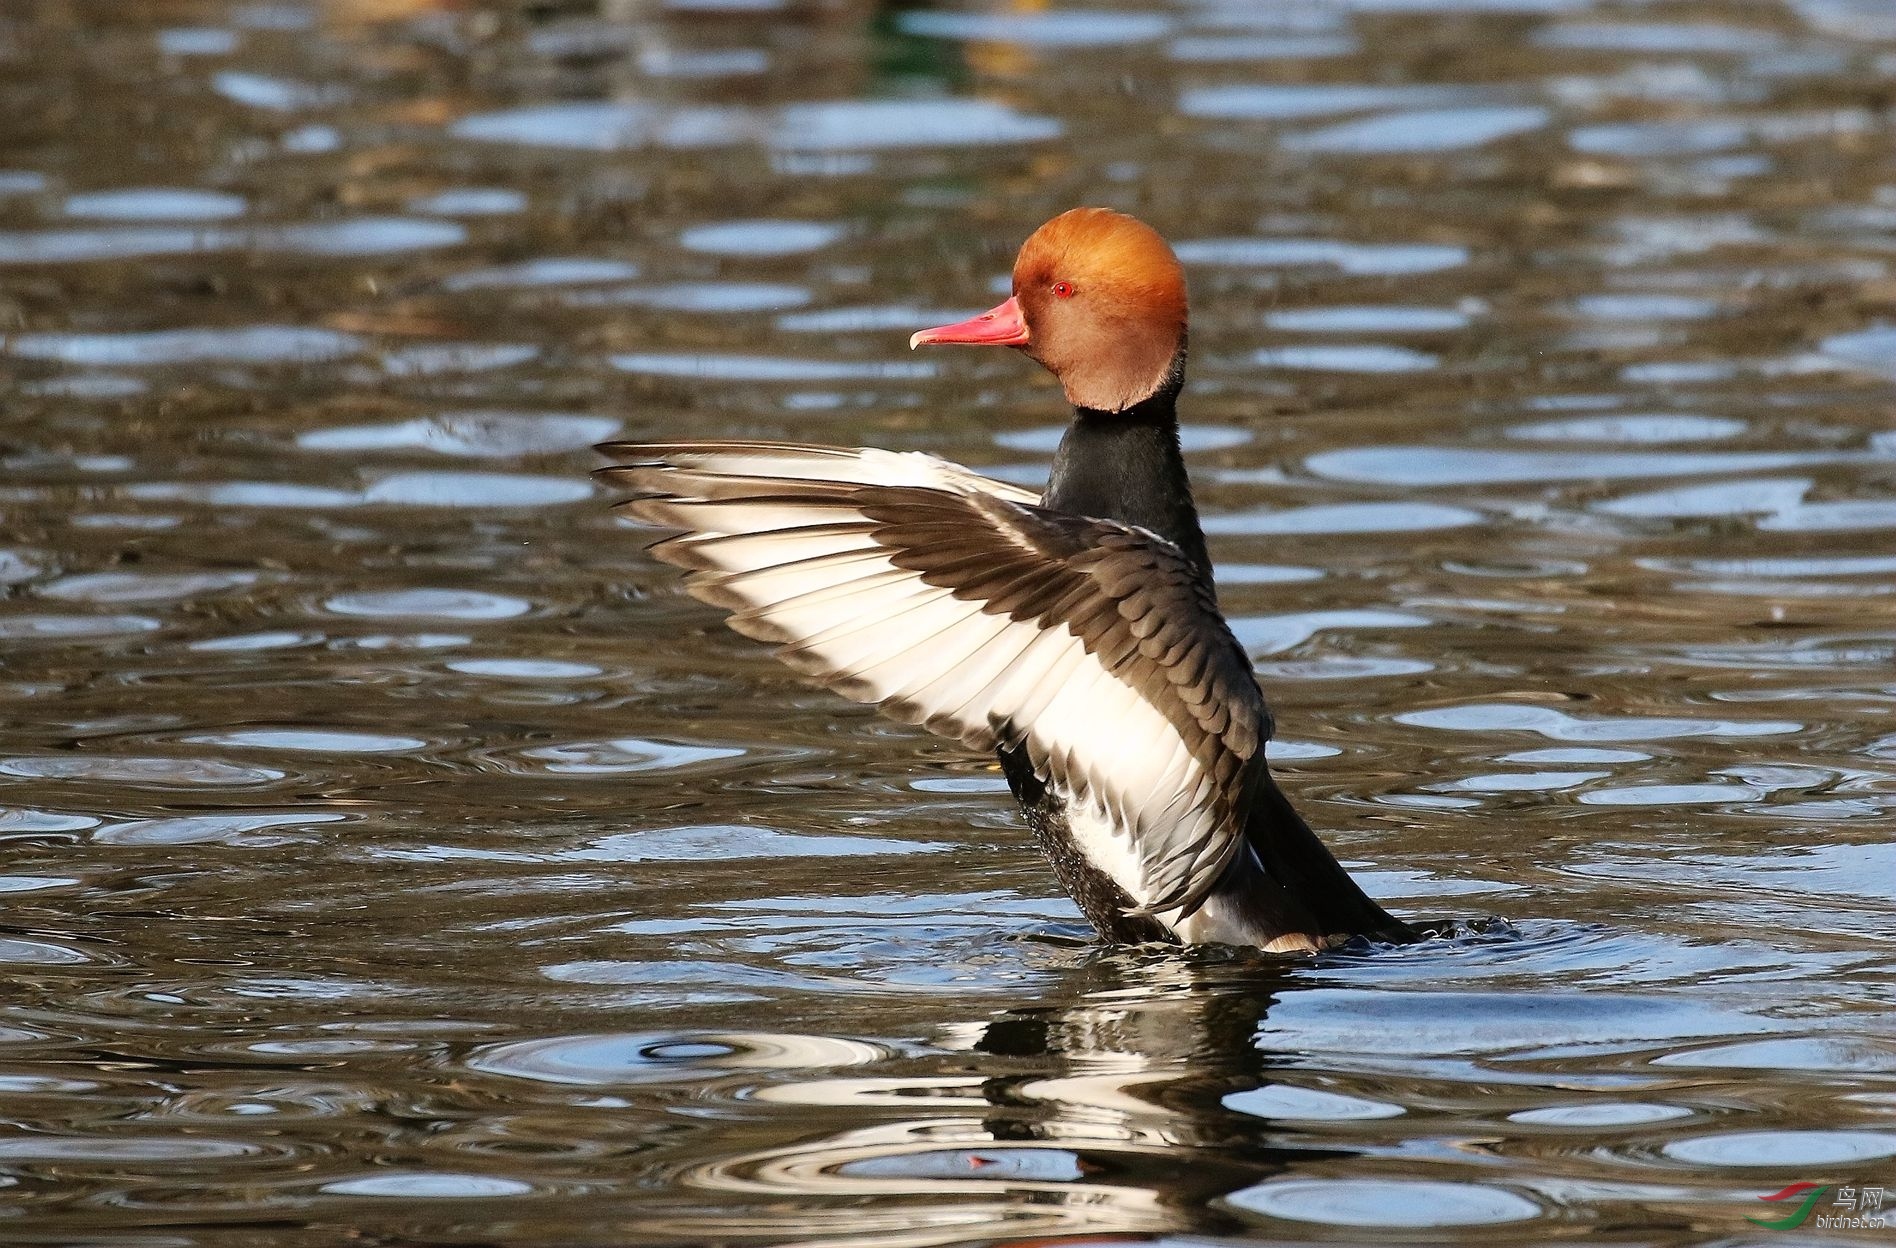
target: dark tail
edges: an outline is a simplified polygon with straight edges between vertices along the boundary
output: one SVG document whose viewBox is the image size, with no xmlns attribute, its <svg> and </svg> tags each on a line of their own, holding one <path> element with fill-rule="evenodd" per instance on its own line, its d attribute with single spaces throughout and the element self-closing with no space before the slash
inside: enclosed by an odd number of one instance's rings
<svg viewBox="0 0 1896 1248">
<path fill-rule="evenodd" d="M 1268 875 L 1309 912 L 1318 932 L 1328 935 L 1363 935 L 1395 940 L 1415 939 L 1418 934 L 1367 896 L 1290 803 L 1267 773 L 1257 786 L 1245 835 Z"/>
</svg>

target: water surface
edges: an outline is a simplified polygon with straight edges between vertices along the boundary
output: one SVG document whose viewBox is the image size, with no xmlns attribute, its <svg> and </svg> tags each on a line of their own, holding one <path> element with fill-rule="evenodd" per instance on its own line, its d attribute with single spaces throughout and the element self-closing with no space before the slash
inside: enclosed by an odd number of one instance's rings
<svg viewBox="0 0 1896 1248">
<path fill-rule="evenodd" d="M 0 1239 L 84 1245 L 730 1244 L 1783 1242 L 1784 1187 L 1895 1188 L 1896 425 L 1896 23 L 1876 0 L 1450 0 L 840 3 L 132 0 L 0 12 L 0 568 L 0 966 Z M 1194 292 L 1186 439 L 1229 612 L 1277 711 L 1283 783 L 1373 893 L 1407 917 L 1457 921 L 1428 943 L 1289 962 L 1237 951 L 1100 951 L 1029 845 L 989 764 L 804 686 L 683 594 L 585 476 L 602 437 L 764 437 L 931 450 L 1026 484 L 1041 480 L 1065 410 L 1049 380 L 1006 353 L 905 351 L 908 332 L 986 307 L 1026 232 L 1076 202 L 1137 210 L 1178 243 Z"/>
</svg>

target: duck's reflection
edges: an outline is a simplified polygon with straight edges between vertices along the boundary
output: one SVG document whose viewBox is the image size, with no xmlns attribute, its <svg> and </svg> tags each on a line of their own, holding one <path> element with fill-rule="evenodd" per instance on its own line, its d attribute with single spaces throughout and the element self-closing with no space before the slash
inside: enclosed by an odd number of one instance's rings
<svg viewBox="0 0 1896 1248">
<path fill-rule="evenodd" d="M 1074 974 L 1060 1000 L 1011 1009 L 985 1021 L 946 1023 L 926 1072 L 833 1078 L 757 1088 L 754 1100 L 808 1106 L 813 1118 L 849 1106 L 848 1126 L 702 1166 L 685 1177 L 692 1186 L 782 1201 L 777 1229 L 828 1238 L 819 1242 L 924 1245 L 997 1237 L 1207 1230 L 1207 1202 L 1299 1163 L 1344 1153 L 1275 1143 L 1266 1123 L 1224 1107 L 1226 1095 L 1265 1083 L 1268 1059 L 1253 1043 L 1261 1021 L 1286 981 L 1286 969 L 1258 955 L 1215 961 L 1188 953 L 1104 952 Z"/>
</svg>

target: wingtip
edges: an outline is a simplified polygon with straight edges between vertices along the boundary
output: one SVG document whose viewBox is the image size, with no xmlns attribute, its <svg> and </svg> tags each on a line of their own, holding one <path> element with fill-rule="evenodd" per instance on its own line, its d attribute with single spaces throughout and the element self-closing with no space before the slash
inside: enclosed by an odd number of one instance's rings
<svg viewBox="0 0 1896 1248">
<path fill-rule="evenodd" d="M 616 466 L 660 465 L 664 462 L 660 448 L 652 444 L 620 439 L 615 439 L 594 444 L 593 451 L 612 462 Z"/>
</svg>

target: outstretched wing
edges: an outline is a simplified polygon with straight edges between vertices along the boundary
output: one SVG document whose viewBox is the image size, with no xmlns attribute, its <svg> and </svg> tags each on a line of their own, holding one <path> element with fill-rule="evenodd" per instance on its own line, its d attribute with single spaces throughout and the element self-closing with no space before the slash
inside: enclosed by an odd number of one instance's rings
<svg viewBox="0 0 1896 1248">
<path fill-rule="evenodd" d="M 777 645 L 783 661 L 845 695 L 980 749 L 1023 748 L 1037 773 L 1107 824 L 1120 860 L 1103 864 L 1144 912 L 1182 917 L 1194 911 L 1244 845 L 1243 829 L 1270 724 L 1248 662 L 1222 620 L 1208 583 L 1172 544 L 1142 529 L 1041 509 L 1034 495 L 926 455 L 761 443 L 614 444 L 600 448 L 619 463 L 600 474 L 631 492 L 620 509 L 648 522 L 685 531 L 652 547 L 658 558 L 690 570 L 689 592 L 729 611 L 736 631 Z"/>
</svg>

